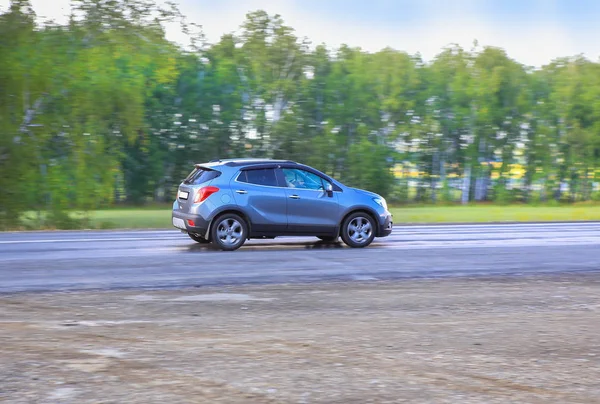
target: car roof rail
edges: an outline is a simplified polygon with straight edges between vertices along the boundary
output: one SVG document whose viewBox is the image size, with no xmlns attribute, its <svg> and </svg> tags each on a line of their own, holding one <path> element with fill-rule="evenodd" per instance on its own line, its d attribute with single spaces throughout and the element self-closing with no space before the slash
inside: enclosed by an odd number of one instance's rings
<svg viewBox="0 0 600 404">
<path fill-rule="evenodd" d="M 298 163 L 294 161 L 288 160 L 264 159 L 236 159 L 238 160 L 229 161 L 224 164 L 231 167 L 246 166 L 252 166 L 268 164 L 292 164 L 297 165 Z"/>
</svg>

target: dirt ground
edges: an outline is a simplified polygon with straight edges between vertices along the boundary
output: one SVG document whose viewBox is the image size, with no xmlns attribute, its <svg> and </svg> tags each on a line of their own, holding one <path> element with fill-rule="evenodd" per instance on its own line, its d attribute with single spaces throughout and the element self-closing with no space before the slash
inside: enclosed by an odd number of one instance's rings
<svg viewBox="0 0 600 404">
<path fill-rule="evenodd" d="M 17 294 L 0 296 L 0 401 L 15 403 L 438 403 L 600 403 L 600 274 L 583 276 L 492 279 L 452 279 L 206 288 L 167 290 Z"/>
</svg>

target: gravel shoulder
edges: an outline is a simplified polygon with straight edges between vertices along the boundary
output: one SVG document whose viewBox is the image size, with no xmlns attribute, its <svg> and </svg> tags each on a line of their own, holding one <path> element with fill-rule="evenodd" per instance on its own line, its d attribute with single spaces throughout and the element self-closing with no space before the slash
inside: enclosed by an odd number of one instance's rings
<svg viewBox="0 0 600 404">
<path fill-rule="evenodd" d="M 0 401 L 19 403 L 423 403 L 600 403 L 600 274 L 570 276 L 416 280 L 196 288 L 172 290 L 140 290 L 89 292 L 10 294 L 0 295 Z"/>
</svg>

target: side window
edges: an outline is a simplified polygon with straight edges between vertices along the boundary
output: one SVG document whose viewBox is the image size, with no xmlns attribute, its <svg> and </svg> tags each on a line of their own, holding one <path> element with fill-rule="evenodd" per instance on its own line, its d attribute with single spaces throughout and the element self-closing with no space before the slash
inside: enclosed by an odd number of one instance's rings
<svg viewBox="0 0 600 404">
<path fill-rule="evenodd" d="M 278 185 L 274 169 L 258 169 L 254 170 L 248 170 L 242 171 L 238 177 L 237 181 L 253 184 L 267 186 L 278 186 Z"/>
<path fill-rule="evenodd" d="M 287 187 L 294 188 L 303 189 L 320 190 L 324 189 L 323 179 L 319 176 L 304 170 L 296 169 L 289 169 L 285 168 L 281 170 L 283 171 L 286 182 Z"/>
</svg>

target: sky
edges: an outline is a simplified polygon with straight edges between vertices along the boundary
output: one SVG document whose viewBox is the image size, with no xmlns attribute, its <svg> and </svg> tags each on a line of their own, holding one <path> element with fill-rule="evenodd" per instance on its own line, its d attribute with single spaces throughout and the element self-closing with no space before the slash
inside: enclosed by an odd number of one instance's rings
<svg viewBox="0 0 600 404">
<path fill-rule="evenodd" d="M 413 54 L 420 53 L 426 61 L 431 60 L 447 45 L 458 44 L 469 50 L 476 39 L 480 45 L 498 46 L 506 50 L 509 56 L 524 64 L 539 67 L 558 57 L 582 54 L 595 61 L 600 60 L 600 0 L 176 0 L 188 21 L 200 24 L 208 41 L 216 43 L 223 34 L 237 31 L 248 12 L 261 9 L 271 14 L 280 14 L 287 25 L 294 28 L 297 36 L 308 39 L 314 44 L 324 43 L 334 48 L 344 43 L 373 52 L 389 47 Z M 37 14 L 60 21 L 69 11 L 69 0 L 30 0 Z M 173 28 L 168 31 L 169 39 L 184 43 L 184 37 Z M 9 0 L 0 0 L 0 11 L 7 8 Z"/>
</svg>

